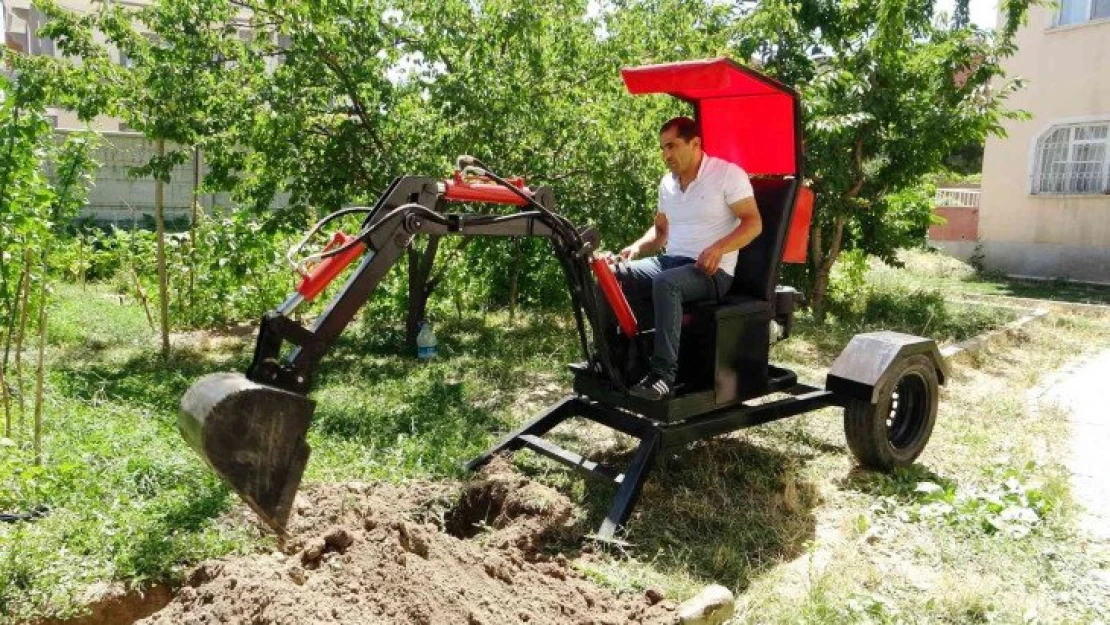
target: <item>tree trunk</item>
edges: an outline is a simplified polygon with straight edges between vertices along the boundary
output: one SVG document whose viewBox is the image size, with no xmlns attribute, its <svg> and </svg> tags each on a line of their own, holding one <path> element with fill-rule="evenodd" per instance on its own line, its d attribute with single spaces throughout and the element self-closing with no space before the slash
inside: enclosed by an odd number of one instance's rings
<svg viewBox="0 0 1110 625">
<path fill-rule="evenodd" d="M 0 361 L 0 369 L 6 370 L 11 354 L 12 341 L 19 315 L 18 315 L 20 295 L 24 286 L 23 281 L 28 274 L 28 260 L 29 248 L 24 247 L 24 265 L 20 270 L 19 279 L 14 290 L 11 295 L 10 299 L 6 297 L 6 303 L 5 307 L 9 312 L 6 322 L 7 327 L 4 337 L 3 357 Z"/>
<path fill-rule="evenodd" d="M 817 323 L 824 323 L 826 312 L 826 299 L 829 276 L 829 272 L 825 271 L 822 267 L 818 267 L 815 277 L 811 302 L 812 304 L 814 318 Z"/>
<path fill-rule="evenodd" d="M 44 254 L 43 280 L 40 286 L 39 317 L 39 337 L 36 373 L 36 393 L 34 417 L 34 431 L 33 435 L 34 455 L 34 465 L 41 465 L 41 450 L 42 420 L 44 385 L 44 356 L 47 333 L 47 300 L 46 281 L 45 252 Z"/>
<path fill-rule="evenodd" d="M 19 325 L 15 341 L 15 367 L 18 393 L 19 397 L 19 418 L 18 427 L 23 429 L 25 409 L 22 361 L 23 342 L 26 335 L 30 289 L 30 272 L 31 254 L 29 249 L 25 249 L 23 274 L 21 277 L 22 291 L 19 302 Z"/>
<path fill-rule="evenodd" d="M 406 320 L 406 343 L 410 348 L 415 349 L 421 322 L 425 319 L 427 303 L 438 281 L 429 280 L 433 267 L 440 240 L 439 236 L 429 236 L 425 247 L 422 251 L 411 245 L 407 251 L 409 276 L 408 305 Z"/>
<path fill-rule="evenodd" d="M 79 274 L 77 277 L 81 286 L 83 292 L 87 290 L 87 270 L 85 266 L 85 254 L 84 239 L 79 234 L 76 238 L 78 255 L 77 270 Z"/>
<path fill-rule="evenodd" d="M 814 246 L 816 271 L 812 299 L 811 301 L 815 319 L 819 324 L 824 322 L 826 310 L 826 296 L 831 270 L 839 255 L 841 247 L 846 219 L 843 215 L 835 217 L 832 238 L 827 252 L 821 251 L 821 239 L 819 227 L 815 229 Z"/>
<path fill-rule="evenodd" d="M 509 286 L 509 319 L 510 323 L 515 322 L 516 311 L 519 288 L 519 278 L 522 267 L 522 250 L 523 242 L 518 238 L 513 238 L 514 254 Z"/>
<path fill-rule="evenodd" d="M 169 330 L 168 283 L 166 260 L 165 241 L 164 184 L 161 179 L 156 177 L 155 182 L 155 214 L 157 245 L 157 267 L 159 283 L 160 311 L 161 337 L 161 351 L 163 359 L 168 359 L 170 353 Z M 157 139 L 157 156 L 164 157 L 164 139 Z"/>
<path fill-rule="evenodd" d="M 832 268 L 839 256 L 841 250 L 846 217 L 843 211 L 852 205 L 850 201 L 858 196 L 867 180 L 863 170 L 864 156 L 864 137 L 861 133 L 856 139 L 853 152 L 852 164 L 855 178 L 851 188 L 840 197 L 842 203 L 839 214 L 835 218 L 827 253 L 822 244 L 822 234 L 820 226 L 814 227 L 813 250 L 815 273 L 814 288 L 812 302 L 815 320 L 820 324 L 825 320 L 827 290 Z"/>
<path fill-rule="evenodd" d="M 5 411 L 5 432 L 4 436 L 7 438 L 12 438 L 12 424 L 10 408 L 10 401 L 8 391 L 8 385 L 4 370 L 0 367 L 0 402 L 3 403 Z"/>
<path fill-rule="evenodd" d="M 196 267 L 196 229 L 198 217 L 198 205 L 199 199 L 198 194 L 200 178 L 200 147 L 194 147 L 192 200 L 191 205 L 191 218 L 189 228 L 189 275 L 187 293 L 188 301 L 193 302 Z"/>
<path fill-rule="evenodd" d="M 23 257 L 24 262 L 15 289 L 11 297 L 4 344 L 3 358 L 0 362 L 0 400 L 2 400 L 5 420 L 5 436 L 10 437 L 12 432 L 11 413 L 11 400 L 7 378 L 7 368 L 14 336 L 15 342 L 16 384 L 19 388 L 21 415 L 23 403 L 21 371 L 21 360 L 22 338 L 26 324 L 27 293 L 29 289 L 30 271 L 30 249 L 25 246 Z"/>
<path fill-rule="evenodd" d="M 155 325 L 150 308 L 149 299 L 145 291 L 142 286 L 140 279 L 133 266 L 131 266 L 130 271 L 133 280 L 137 298 L 142 304 L 151 332 L 155 332 Z"/>
</svg>

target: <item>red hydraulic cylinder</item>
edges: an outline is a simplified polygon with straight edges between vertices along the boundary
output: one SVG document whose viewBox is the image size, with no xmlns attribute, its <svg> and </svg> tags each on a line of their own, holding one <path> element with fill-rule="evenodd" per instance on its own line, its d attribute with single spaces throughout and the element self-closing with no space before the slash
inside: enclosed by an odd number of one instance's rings
<svg viewBox="0 0 1110 625">
<path fill-rule="evenodd" d="M 305 276 L 296 289 L 307 301 L 311 301 L 337 276 L 356 258 L 362 255 L 367 248 L 361 241 L 341 253 L 325 259 L 318 264 Z M 354 241 L 358 238 L 338 231 L 324 249 L 325 251 L 337 249 Z"/>
<path fill-rule="evenodd" d="M 628 338 L 634 337 L 638 329 L 638 324 L 634 314 L 608 262 L 603 258 L 594 258 L 591 262 L 592 268 L 604 295 L 616 316 L 621 332 Z"/>
<path fill-rule="evenodd" d="M 443 198 L 450 201 L 471 202 L 481 202 L 522 206 L 528 205 L 528 201 L 502 185 L 490 182 L 469 182 L 457 171 L 454 178 L 444 183 Z M 525 186 L 523 180 L 519 178 L 507 180 L 527 195 L 531 195 L 532 191 Z"/>
</svg>

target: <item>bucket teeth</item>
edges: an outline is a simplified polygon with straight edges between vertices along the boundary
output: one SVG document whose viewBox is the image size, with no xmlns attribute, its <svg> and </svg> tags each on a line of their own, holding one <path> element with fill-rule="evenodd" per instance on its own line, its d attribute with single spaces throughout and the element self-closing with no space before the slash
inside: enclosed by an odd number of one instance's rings
<svg viewBox="0 0 1110 625">
<path fill-rule="evenodd" d="M 283 535 L 310 451 L 305 438 L 315 406 L 314 402 L 299 394 L 256 383 L 237 373 L 217 373 L 205 376 L 192 385 L 181 400 L 178 428 L 185 440 L 240 497 L 279 535 Z"/>
</svg>

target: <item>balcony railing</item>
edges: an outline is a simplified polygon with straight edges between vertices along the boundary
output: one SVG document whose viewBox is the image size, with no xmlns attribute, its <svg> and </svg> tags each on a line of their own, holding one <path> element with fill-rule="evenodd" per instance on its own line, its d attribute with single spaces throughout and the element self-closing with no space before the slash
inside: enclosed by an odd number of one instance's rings
<svg viewBox="0 0 1110 625">
<path fill-rule="evenodd" d="M 979 189 L 956 188 L 937 188 L 934 204 L 937 207 L 959 207 L 978 208 L 980 204 L 980 195 L 981 193 Z"/>
</svg>

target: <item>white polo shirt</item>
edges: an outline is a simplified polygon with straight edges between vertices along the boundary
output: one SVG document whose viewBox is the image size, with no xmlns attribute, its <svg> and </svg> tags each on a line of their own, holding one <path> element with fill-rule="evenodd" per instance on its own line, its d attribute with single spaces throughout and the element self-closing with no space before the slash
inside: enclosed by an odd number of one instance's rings
<svg viewBox="0 0 1110 625">
<path fill-rule="evenodd" d="M 666 254 L 697 259 L 705 249 L 731 232 L 739 225 L 740 221 L 732 212 L 729 205 L 754 195 L 749 176 L 738 165 L 704 154 L 696 179 L 683 192 L 676 174 L 666 173 L 659 184 L 658 210 L 667 217 L 669 229 Z M 738 253 L 734 251 L 722 256 L 719 267 L 730 275 L 734 274 Z"/>
</svg>

